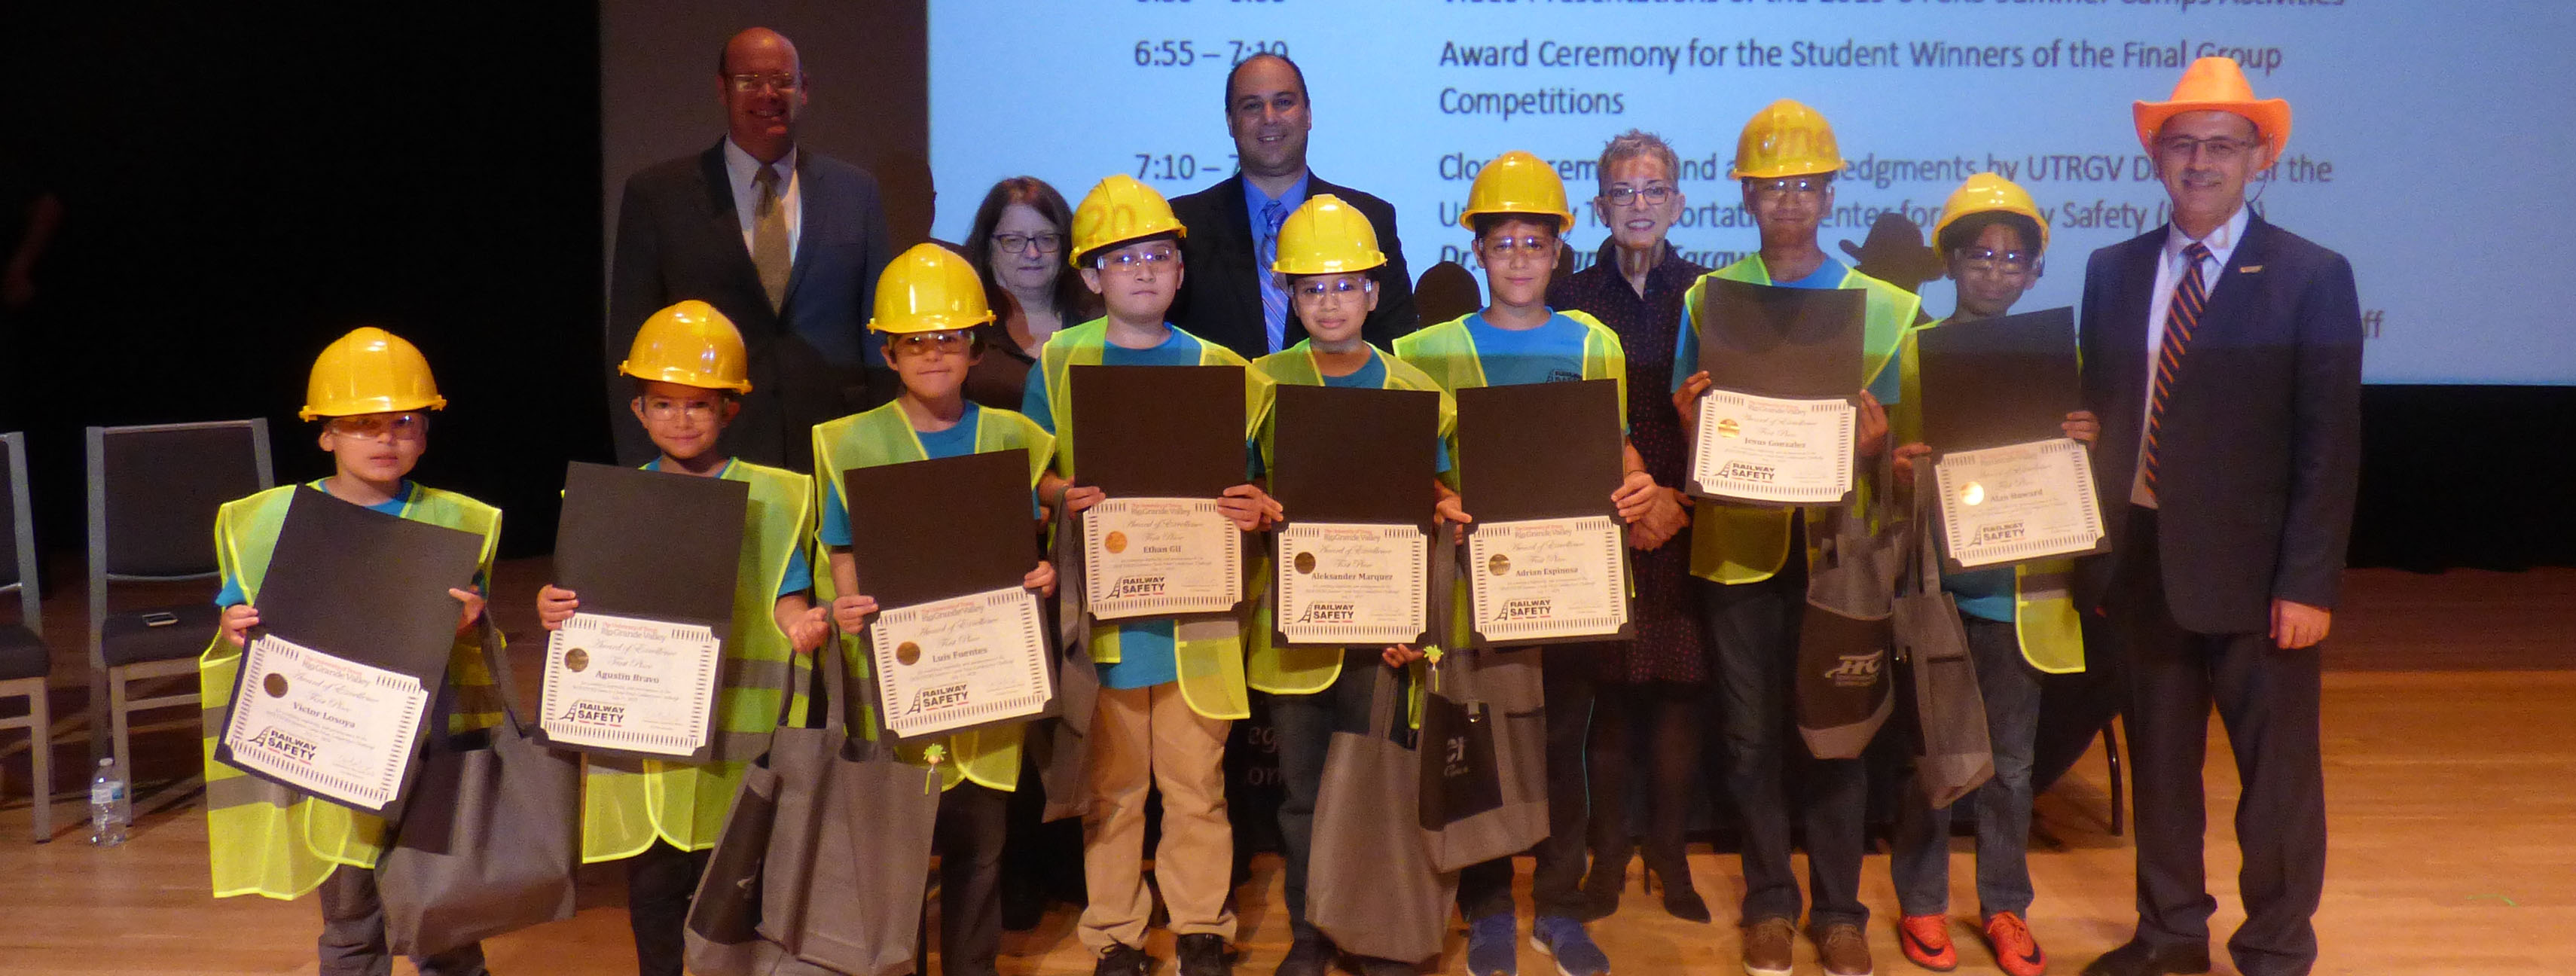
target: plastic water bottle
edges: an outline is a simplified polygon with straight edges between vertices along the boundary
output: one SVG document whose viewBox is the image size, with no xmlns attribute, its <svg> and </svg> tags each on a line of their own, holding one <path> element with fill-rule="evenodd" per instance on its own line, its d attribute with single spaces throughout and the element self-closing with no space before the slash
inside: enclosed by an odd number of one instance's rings
<svg viewBox="0 0 2576 976">
<path fill-rule="evenodd" d="M 131 815 L 128 785 L 111 758 L 102 758 L 90 789 L 92 834 L 90 840 L 95 846 L 117 846 L 127 841 L 127 828 Z"/>
</svg>

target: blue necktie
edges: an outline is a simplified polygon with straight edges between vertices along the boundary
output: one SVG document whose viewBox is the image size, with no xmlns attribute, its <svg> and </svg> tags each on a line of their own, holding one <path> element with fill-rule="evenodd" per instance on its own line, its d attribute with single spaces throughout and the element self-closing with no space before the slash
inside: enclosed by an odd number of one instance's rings
<svg viewBox="0 0 2576 976">
<path fill-rule="evenodd" d="M 1257 273 L 1261 289 L 1268 349 L 1275 353 L 1284 347 L 1285 328 L 1288 300 L 1286 292 L 1275 283 L 1270 270 L 1277 260 L 1278 239 L 1286 214 L 1280 201 L 1272 200 L 1265 203 L 1262 210 L 1263 230 L 1257 251 Z"/>
</svg>

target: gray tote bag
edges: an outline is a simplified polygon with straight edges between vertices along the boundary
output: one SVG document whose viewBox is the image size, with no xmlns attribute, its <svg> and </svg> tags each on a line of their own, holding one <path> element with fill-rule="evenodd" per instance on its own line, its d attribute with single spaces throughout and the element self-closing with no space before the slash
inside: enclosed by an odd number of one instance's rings
<svg viewBox="0 0 2576 976">
<path fill-rule="evenodd" d="M 1884 499 L 1890 460 L 1882 451 L 1874 484 L 1858 494 L 1854 504 L 1830 512 L 1817 557 L 1811 561 L 1807 602 L 1800 625 L 1793 695 L 1799 730 L 1811 754 L 1822 759 L 1858 758 L 1893 712 L 1892 677 L 1889 671 L 1894 590 L 1904 558 L 1905 526 L 1893 518 Z"/>
<path fill-rule="evenodd" d="M 1331 737 L 1315 808 L 1308 874 L 1306 917 L 1341 949 L 1364 956 L 1403 961 L 1425 960 L 1440 953 L 1458 877 L 1434 868 L 1424 832 L 1407 813 L 1418 801 L 1420 758 L 1394 736 L 1400 683 L 1390 668 L 1376 666 L 1365 675 L 1345 671 L 1340 680 L 1373 680 L 1369 726 L 1365 733 L 1335 732 Z"/>
<path fill-rule="evenodd" d="M 1929 521 L 1922 517 L 1923 502 L 1918 491 L 1910 584 L 1895 602 L 1893 621 L 1897 653 L 1908 663 L 1918 727 L 1915 783 L 1933 808 L 1946 807 L 1974 791 L 1994 774 L 1988 722 L 1967 638 L 1954 599 L 1940 588 L 1939 563 Z"/>
</svg>

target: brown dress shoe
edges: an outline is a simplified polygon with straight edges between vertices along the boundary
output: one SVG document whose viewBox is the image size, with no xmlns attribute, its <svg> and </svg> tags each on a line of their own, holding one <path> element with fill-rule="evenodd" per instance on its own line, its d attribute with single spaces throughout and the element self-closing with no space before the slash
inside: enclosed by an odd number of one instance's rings
<svg viewBox="0 0 2576 976">
<path fill-rule="evenodd" d="M 1824 972 L 1832 976 L 1873 976 L 1874 967 L 1864 933 L 1858 925 L 1847 923 L 1832 923 L 1810 934 L 1817 947 Z"/>
<path fill-rule="evenodd" d="M 1743 965 L 1748 976 L 1790 976 L 1793 964 L 1793 947 L 1796 931 L 1795 922 L 1782 918 L 1763 918 L 1744 928 Z"/>
</svg>

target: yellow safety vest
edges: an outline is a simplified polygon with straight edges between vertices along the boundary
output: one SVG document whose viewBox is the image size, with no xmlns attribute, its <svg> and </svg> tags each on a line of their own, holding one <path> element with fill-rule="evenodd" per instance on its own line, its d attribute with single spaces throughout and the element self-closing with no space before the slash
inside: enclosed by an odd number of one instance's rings
<svg viewBox="0 0 2576 976">
<path fill-rule="evenodd" d="M 776 623 L 775 606 L 795 551 L 808 537 L 813 520 L 813 484 L 806 474 L 736 460 L 730 461 L 719 476 L 750 485 L 743 536 L 744 552 L 737 565 L 731 621 L 717 698 L 716 736 L 711 761 L 701 766 L 680 761 L 591 756 L 586 763 L 583 856 L 585 864 L 631 857 L 650 847 L 657 837 L 685 852 L 712 848 L 749 762 L 764 752 L 781 713 L 782 695 L 799 694 L 792 644 Z"/>
<path fill-rule="evenodd" d="M 818 467 L 817 484 L 831 483 L 845 500 L 849 495 L 839 481 L 847 470 L 925 460 L 929 456 L 899 402 L 889 403 L 872 410 L 827 422 L 813 428 L 813 448 Z M 938 767 L 945 790 L 967 780 L 1001 791 L 1015 791 L 1019 776 L 1023 725 L 958 732 L 947 737 L 937 759 L 926 748 L 908 747 L 897 750 L 905 760 Z M 1027 456 L 1030 483 L 1033 487 L 1048 468 L 1056 439 L 1034 422 L 1013 410 L 979 407 L 972 440 L 975 452 L 1020 451 Z M 852 676 L 867 674 L 871 659 L 855 638 L 844 637 L 842 645 Z M 817 574 L 817 588 L 835 589 L 827 569 Z"/>
<path fill-rule="evenodd" d="M 1701 498 L 1694 507 L 1692 571 L 1698 577 L 1726 584 L 1756 583 L 1775 575 L 1786 561 L 1790 510 L 1733 505 Z M 1865 291 L 1863 387 L 1880 375 L 1894 357 L 1901 335 L 1911 327 L 1920 309 L 1918 296 L 1851 268 L 1837 287 Z M 1766 285 L 1774 284 L 1757 253 L 1708 274 L 1690 288 L 1682 300 L 1686 314 L 1699 307 L 1707 279 L 1716 278 Z M 1697 371 L 1697 364 L 1681 364 L 1676 371 L 1684 376 Z M 1816 532 L 1809 532 L 1811 559 Z M 1701 325 L 1693 318 L 1689 326 L 1695 330 Z"/>
<path fill-rule="evenodd" d="M 1243 655 L 1246 618 L 1179 618 L 1175 620 L 1176 667 L 1183 696 L 1195 712 L 1207 718 L 1232 720 L 1250 717 Z M 1055 470 L 1069 480 L 1076 478 L 1069 372 L 1073 365 L 1100 365 L 1106 352 L 1106 317 L 1057 331 L 1040 350 L 1040 368 L 1049 393 L 1049 410 L 1057 437 Z M 1245 438 L 1250 441 L 1266 423 L 1272 401 L 1272 380 L 1261 370 L 1228 349 L 1167 325 L 1174 332 L 1200 344 L 1199 365 L 1235 365 L 1245 370 Z M 1090 644 L 1095 663 L 1114 664 L 1120 661 L 1119 626 L 1115 623 L 1094 625 Z"/>
<path fill-rule="evenodd" d="M 2069 589 L 2074 561 L 2070 558 L 2038 561 L 2015 566 L 2015 624 L 2019 645 L 2027 661 L 2039 671 L 2056 674 L 2083 672 L 2087 668 L 2078 612 Z M 1890 408 L 1891 433 L 1897 444 L 1918 443 L 1922 438 L 1918 333 L 1948 323 L 1947 318 L 1906 331 L 1901 341 L 1899 355 L 1902 394 L 1900 402 Z M 1917 487 L 1930 484 L 1931 472 L 1918 465 L 1915 475 Z"/>
<path fill-rule="evenodd" d="M 1343 648 L 1278 648 L 1272 643 L 1273 593 L 1270 585 L 1271 561 L 1264 557 L 1253 574 L 1256 597 L 1246 675 L 1252 688 L 1273 694 L 1312 695 L 1332 686 L 1342 672 Z M 1372 346 L 1371 350 L 1386 369 L 1381 389 L 1418 390 L 1438 393 L 1437 435 L 1445 442 L 1455 435 L 1455 405 L 1452 396 L 1424 371 Z M 1314 360 L 1310 340 L 1302 340 L 1293 347 L 1255 360 L 1254 364 L 1280 385 L 1325 386 L 1323 375 Z M 1276 425 L 1263 424 L 1261 439 L 1265 459 L 1271 455 Z"/>
<path fill-rule="evenodd" d="M 217 634 L 199 660 L 211 881 L 215 898 L 252 894 L 292 900 L 316 888 L 339 865 L 373 869 L 387 826 L 381 818 L 252 777 L 214 758 L 217 740 L 226 722 L 243 651 Z M 217 514 L 215 541 L 222 577 L 237 584 L 254 607 L 295 486 L 279 486 L 223 505 Z M 479 626 L 459 635 L 452 648 L 446 676 L 456 695 L 450 733 L 489 727 L 502 720 L 498 692 L 482 657 Z M 466 496 L 415 485 L 400 517 L 477 534 L 484 540 L 479 562 L 487 587 L 500 529 L 500 510 Z"/>
</svg>

